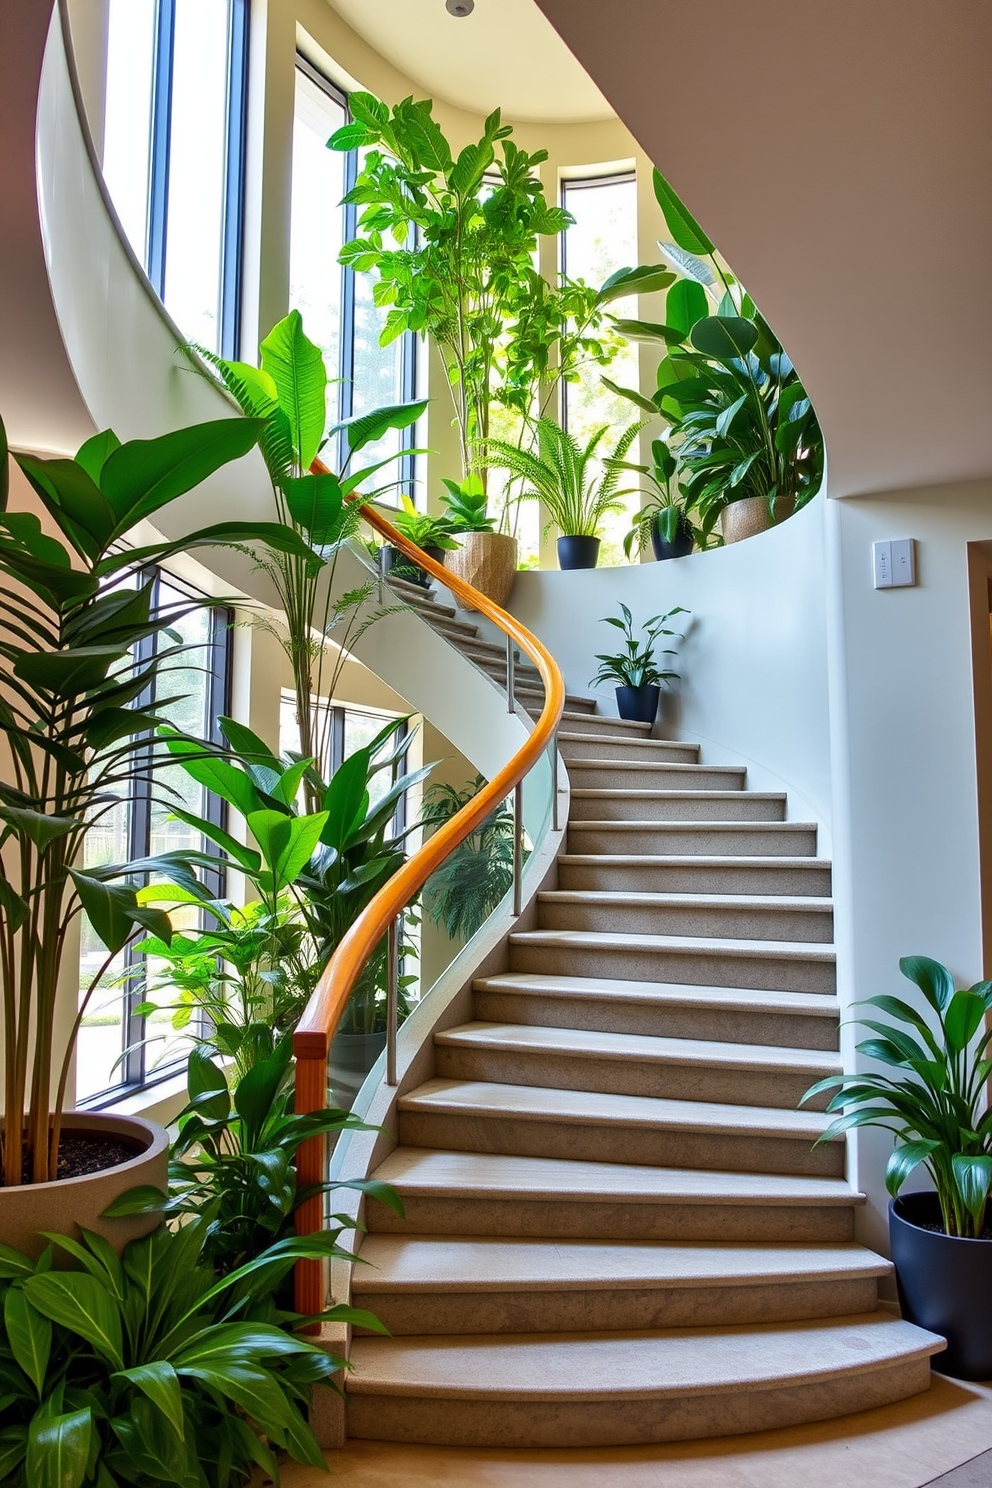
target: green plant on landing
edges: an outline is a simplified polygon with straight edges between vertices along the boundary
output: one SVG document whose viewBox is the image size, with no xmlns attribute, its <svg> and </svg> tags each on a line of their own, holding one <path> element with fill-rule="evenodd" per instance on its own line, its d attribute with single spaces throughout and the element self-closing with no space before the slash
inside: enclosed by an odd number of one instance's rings
<svg viewBox="0 0 992 1488">
<path fill-rule="evenodd" d="M 833 1120 L 817 1142 L 826 1142 L 852 1128 L 872 1125 L 893 1132 L 898 1140 L 886 1164 L 886 1187 L 894 1198 L 915 1168 L 923 1165 L 933 1181 L 947 1235 L 974 1238 L 982 1236 L 992 1179 L 992 1115 L 987 1100 L 991 1062 L 987 1056 L 992 1035 L 987 1020 L 992 1008 L 992 982 L 984 981 L 966 990 L 957 990 L 946 967 L 922 955 L 901 958 L 900 971 L 922 994 L 928 1007 L 918 1008 L 898 997 L 882 995 L 862 1000 L 862 1004 L 879 1010 L 889 1021 L 866 1017 L 856 1021 L 875 1035 L 857 1045 L 860 1053 L 898 1072 L 892 1075 L 863 1072 L 828 1077 L 814 1084 L 802 1101 L 829 1090 L 834 1092 L 826 1111 L 845 1113 Z"/>
<path fill-rule="evenodd" d="M 418 512 L 410 498 L 404 493 L 401 498 L 403 508 L 392 517 L 393 524 L 399 532 L 423 549 L 433 547 L 448 551 L 453 550 L 458 546 L 451 536 L 452 528 L 451 520 L 445 516 L 436 516 Z"/>
<path fill-rule="evenodd" d="M 513 885 L 513 813 L 504 803 L 458 846 L 430 878 L 424 892 L 424 909 L 434 924 L 443 927 L 450 940 L 467 941 L 477 932 L 502 901 Z M 437 827 L 448 821 L 473 799 L 486 783 L 484 776 L 478 775 L 460 790 L 449 784 L 433 784 L 425 794 L 422 819 L 425 826 Z"/>
<path fill-rule="evenodd" d="M 344 201 L 359 208 L 358 236 L 341 250 L 340 261 L 359 272 L 375 272 L 374 301 L 388 310 L 380 340 L 384 346 L 407 331 L 430 336 L 443 358 L 461 445 L 462 477 L 477 473 L 486 487 L 481 443 L 489 437 L 491 406 L 499 402 L 524 419 L 548 404 L 560 377 L 574 374 L 579 361 L 610 361 L 616 337 L 599 335 L 605 304 L 626 294 L 670 284 L 673 276 L 659 267 L 621 271 L 598 290 L 563 277 L 557 286 L 543 280 L 534 262 L 541 239 L 554 238 L 574 219 L 547 202 L 537 169 L 548 157 L 544 149 L 529 154 L 516 145 L 497 108 L 486 120 L 482 137 L 455 154 L 432 115 L 432 101 L 407 98 L 391 109 L 369 93 L 353 92 L 348 99 L 353 118 L 328 141 L 332 149 L 363 151 L 357 180 Z"/>
<path fill-rule="evenodd" d="M 167 915 L 140 900 L 124 879 L 150 866 L 122 864 L 84 871 L 78 867 L 86 834 L 116 807 L 134 779 L 148 780 L 164 761 L 147 745 L 147 735 L 161 720 L 140 702 L 152 690 L 166 707 L 169 678 L 186 650 L 170 627 L 202 603 L 191 599 L 153 614 L 149 566 L 192 548 L 246 542 L 304 556 L 309 548 L 297 534 L 277 524 L 222 523 L 177 539 L 123 550 L 119 545 L 136 523 L 155 514 L 255 444 L 261 427 L 253 421 L 226 419 L 123 445 L 110 430 L 86 441 L 74 459 L 15 458 L 47 514 L 47 531 L 36 514 L 9 509 L 7 442 L 0 424 L 0 717 L 6 761 L 0 786 L 0 973 L 4 1016 L 3 1182 L 47 1181 L 55 1176 L 65 1089 L 78 1024 L 98 983 L 116 954 L 142 929 L 167 939 L 172 932 Z M 68 932 L 82 910 L 109 954 L 83 1000 L 66 1047 L 56 1050 L 56 995 Z"/>
<path fill-rule="evenodd" d="M 330 430 L 327 442 L 341 435 L 348 451 L 340 472 L 311 473 L 311 466 L 325 443 L 327 374 L 321 350 L 305 336 L 299 311 L 293 311 L 273 328 L 260 347 L 260 369 L 243 362 L 225 360 L 198 346 L 187 347 L 199 369 L 222 385 L 249 418 L 259 421 L 259 446 L 269 474 L 277 517 L 302 535 L 312 551 L 305 557 L 290 554 L 260 559 L 278 595 L 286 626 L 274 630 L 291 663 L 302 754 L 319 762 L 330 754 L 333 701 L 341 671 L 363 632 L 382 614 L 365 609 L 377 587 L 374 579 L 339 596 L 335 584 L 337 560 L 345 543 L 359 531 L 362 505 L 399 484 L 394 480 L 371 490 L 365 484 L 408 451 L 400 451 L 358 470 L 350 470 L 353 458 L 388 432 L 412 426 L 428 405 L 426 400 L 385 407 L 346 421 Z"/>
<path fill-rule="evenodd" d="M 808 502 L 821 487 L 824 468 L 823 436 L 806 391 L 785 351 L 751 299 L 720 262 L 711 243 L 657 170 L 654 174 L 655 192 L 675 242 L 659 245 L 682 275 L 666 294 L 666 323 L 619 319 L 614 323 L 621 334 L 665 347 L 653 397 L 604 381 L 611 391 L 622 394 L 646 412 L 659 414 L 668 421 L 678 464 L 679 483 L 689 508 L 698 513 L 702 534 L 709 537 L 725 505 L 754 495 L 768 501 L 773 520 L 780 520 Z"/>
<path fill-rule="evenodd" d="M 603 519 L 608 513 L 623 511 L 618 489 L 626 456 L 643 425 L 637 421 L 621 432 L 611 452 L 605 454 L 599 449 L 610 428 L 605 425 L 596 430 L 584 444 L 552 420 L 543 416 L 536 424 L 536 448 L 529 451 L 502 440 L 490 439 L 485 448 L 489 466 L 505 470 L 523 482 L 520 499 L 541 500 L 549 516 L 549 524 L 557 527 L 562 535 L 598 537 Z"/>
<path fill-rule="evenodd" d="M 495 530 L 495 520 L 488 515 L 486 493 L 481 476 L 473 471 L 459 483 L 447 477 L 442 479 L 447 491 L 441 498 L 447 509 L 447 516 L 452 534 L 462 534 L 472 532 L 491 532 Z"/>
<path fill-rule="evenodd" d="M 0 1245 L 0 1290 L 5 1326 L 0 1332 L 0 1385 L 4 1407 L 0 1432 L 0 1479 L 11 1488 L 138 1488 L 245 1488 L 258 1469 L 279 1484 L 278 1451 L 315 1468 L 324 1468 L 324 1459 L 306 1417 L 314 1386 L 329 1386 L 342 1362 L 292 1330 L 303 1320 L 277 1309 L 273 1295 L 298 1258 L 343 1256 L 336 1229 L 277 1242 L 219 1281 L 204 1257 L 211 1223 L 208 1213 L 172 1230 L 163 1227 L 127 1246 L 120 1260 L 103 1238 L 84 1231 L 81 1243 L 55 1235 L 49 1237 L 80 1269 L 54 1271 L 51 1245 L 36 1262 L 9 1247 Z M 383 1332 L 373 1316 L 338 1306 L 321 1315 L 327 1320 L 354 1321 Z"/>
<path fill-rule="evenodd" d="M 665 439 L 660 437 L 651 443 L 652 465 L 620 462 L 621 469 L 639 474 L 645 483 L 617 492 L 618 499 L 631 494 L 646 494 L 648 498 L 635 517 L 631 528 L 623 540 L 624 554 L 629 559 L 649 546 L 653 532 L 671 546 L 682 530 L 691 535 L 694 545 L 700 544 L 701 535 L 688 518 L 685 499 L 679 491 L 676 478 L 677 462 Z"/>
<path fill-rule="evenodd" d="M 621 617 L 603 617 L 602 621 L 620 630 L 625 638 L 622 651 L 609 654 L 597 654 L 596 659 L 602 664 L 589 685 L 594 686 L 605 683 L 626 687 L 666 685 L 680 677 L 679 672 L 659 666 L 656 657 L 676 656 L 678 651 L 670 647 L 657 652 L 656 643 L 662 636 L 684 639 L 683 634 L 666 626 L 673 616 L 690 613 L 684 607 L 678 606 L 661 616 L 652 617 L 641 626 L 639 637 L 635 634 L 631 611 L 625 604 L 620 603 Z"/>
</svg>

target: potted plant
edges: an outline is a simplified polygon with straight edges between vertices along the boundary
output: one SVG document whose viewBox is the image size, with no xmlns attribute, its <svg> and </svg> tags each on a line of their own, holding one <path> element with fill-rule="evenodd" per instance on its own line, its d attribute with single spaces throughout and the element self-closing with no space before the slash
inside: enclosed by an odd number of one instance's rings
<svg viewBox="0 0 992 1488">
<path fill-rule="evenodd" d="M 947 1351 L 935 1359 L 935 1367 L 958 1378 L 986 1380 L 992 1376 L 992 1228 L 988 1224 L 992 1166 L 992 1112 L 988 1107 L 991 981 L 958 991 L 945 966 L 924 956 L 902 957 L 899 970 L 923 993 L 919 1007 L 891 995 L 874 996 L 863 1001 L 885 1016 L 857 1020 L 875 1035 L 857 1045 L 862 1054 L 888 1067 L 894 1074 L 861 1072 L 829 1077 L 812 1086 L 803 1101 L 830 1089 L 828 1112 L 842 1112 L 818 1140 L 822 1143 L 851 1128 L 874 1125 L 893 1132 L 897 1140 L 886 1166 L 891 1249 L 903 1313 L 909 1321 L 947 1338 Z M 906 1179 L 920 1166 L 927 1172 L 934 1189 L 900 1194 Z"/>
<path fill-rule="evenodd" d="M 445 477 L 446 493 L 440 498 L 446 507 L 450 533 L 458 541 L 445 560 L 447 568 L 499 605 L 505 604 L 513 585 L 517 568 L 517 541 L 511 535 L 495 531 L 495 521 L 488 513 L 487 498 L 481 475 L 473 471 L 460 482 Z M 463 609 L 475 608 L 462 602 Z"/>
<path fill-rule="evenodd" d="M 636 550 L 639 555 L 650 541 L 655 558 L 659 561 L 691 554 L 696 544 L 697 533 L 687 514 L 685 499 L 679 491 L 676 480 L 677 462 L 664 437 L 651 441 L 652 466 L 621 462 L 621 469 L 639 473 L 647 484 L 616 493 L 620 497 L 633 494 L 647 494 L 648 499 L 637 514 L 623 542 L 625 556 L 630 560 Z"/>
<path fill-rule="evenodd" d="M 666 293 L 665 323 L 618 319 L 613 323 L 622 334 L 666 347 L 657 372 L 657 390 L 653 397 L 603 381 L 647 412 L 660 413 L 668 422 L 687 511 L 698 514 L 702 536 L 708 539 L 720 524 L 725 542 L 737 541 L 784 519 L 807 503 L 820 488 L 824 467 L 823 437 L 815 412 L 789 357 L 749 296 L 720 261 L 711 242 L 658 171 L 654 173 L 655 193 L 675 242 L 659 245 L 681 277 Z"/>
<path fill-rule="evenodd" d="M 443 563 L 447 552 L 457 550 L 458 545 L 452 536 L 453 527 L 450 517 L 419 513 L 407 494 L 401 495 L 402 509 L 392 516 L 393 526 L 437 562 Z M 431 575 L 415 564 L 399 549 L 386 544 L 380 549 L 383 573 L 389 572 L 427 588 L 431 581 Z"/>
<path fill-rule="evenodd" d="M 655 643 L 661 636 L 683 639 L 682 634 L 665 627 L 666 623 L 676 615 L 689 612 L 679 605 L 662 616 L 651 617 L 641 628 L 641 640 L 635 637 L 631 611 L 624 603 L 619 606 L 622 618 L 604 616 L 602 621 L 620 630 L 624 637 L 623 651 L 610 654 L 597 654 L 596 659 L 602 664 L 589 685 L 594 686 L 613 681 L 616 685 L 616 697 L 619 716 L 623 719 L 653 723 L 656 717 L 661 686 L 679 678 L 680 673 L 659 667 L 655 658 Z M 660 652 L 660 656 L 674 656 L 678 653 L 671 647 Z"/>
<path fill-rule="evenodd" d="M 45 512 L 45 527 L 35 513 L 9 510 L 7 444 L 0 424 L 0 639 L 4 663 L 0 678 L 0 717 L 6 761 L 0 787 L 0 961 L 6 1049 L 0 1226 L 5 1241 L 37 1252 L 36 1232 L 57 1227 L 66 1214 L 122 1244 L 148 1222 L 99 1220 L 116 1192 L 146 1178 L 143 1166 L 164 1177 L 165 1136 L 142 1121 L 89 1113 L 63 1114 L 75 1037 L 90 998 L 117 954 L 141 932 L 171 939 L 169 916 L 143 899 L 130 880 L 165 864 L 193 897 L 207 897 L 193 873 L 173 856 L 85 869 L 79 866 L 84 838 L 136 779 L 145 780 L 166 761 L 148 746 L 148 733 L 161 721 L 140 703 L 156 676 L 167 674 L 185 649 L 169 627 L 203 601 L 189 600 L 153 613 L 148 566 L 193 548 L 229 543 L 262 545 L 303 556 L 310 551 L 300 536 L 277 524 L 225 523 L 190 533 L 180 540 L 124 549 L 121 542 L 135 524 L 157 512 L 257 443 L 259 424 L 239 418 L 226 419 L 123 445 L 110 430 L 86 441 L 73 460 L 15 456 Z M 69 928 L 82 911 L 107 950 L 106 960 L 82 997 L 68 1040 L 59 1038 L 57 1002 Z"/>
<path fill-rule="evenodd" d="M 503 900 L 513 885 L 513 812 L 504 803 L 462 842 L 429 879 L 424 891 L 424 908 L 435 925 L 442 926 L 450 940 L 466 942 L 478 931 Z M 460 790 L 449 784 L 436 783 L 426 791 L 421 815 L 424 826 L 439 827 L 458 813 L 486 785 L 485 777 L 478 775 Z"/>
<path fill-rule="evenodd" d="M 621 512 L 623 507 L 617 490 L 626 456 L 643 424 L 635 422 L 622 431 L 609 455 L 599 451 L 610 426 L 599 427 L 584 444 L 546 416 L 536 423 L 536 449 L 531 451 L 494 438 L 487 441 L 487 457 L 492 467 L 504 469 L 523 482 L 520 498 L 542 501 L 552 524 L 561 531 L 556 546 L 561 569 L 594 568 L 598 561 L 601 521 L 608 512 Z"/>
</svg>

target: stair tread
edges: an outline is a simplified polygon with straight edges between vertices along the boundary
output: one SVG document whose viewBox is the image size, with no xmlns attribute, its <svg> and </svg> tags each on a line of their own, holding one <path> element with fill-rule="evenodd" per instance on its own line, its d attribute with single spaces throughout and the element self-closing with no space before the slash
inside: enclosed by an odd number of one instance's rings
<svg viewBox="0 0 992 1488">
<path fill-rule="evenodd" d="M 746 771 L 744 766 L 712 765 L 692 762 L 648 761 L 599 758 L 573 757 L 567 761 L 568 771 L 588 769 L 640 772 L 653 772 L 663 778 L 667 775 L 690 772 L 724 776 L 739 776 L 743 779 Z"/>
<path fill-rule="evenodd" d="M 650 734 L 652 725 L 630 720 L 624 720 L 611 716 L 568 711 L 567 703 L 572 699 L 566 696 L 566 707 L 562 712 L 561 723 L 574 722 L 588 723 L 591 717 L 599 723 L 621 728 L 635 733 Z M 596 738 L 601 738 L 606 736 L 596 734 Z M 584 701 L 599 701 L 590 698 Z"/>
<path fill-rule="evenodd" d="M 592 948 L 622 947 L 627 949 L 662 950 L 679 950 L 689 953 L 721 954 L 751 958 L 792 959 L 799 958 L 831 965 L 835 959 L 834 945 L 815 942 L 789 942 L 766 940 L 746 940 L 731 938 L 579 930 L 539 929 L 537 930 L 512 932 L 509 937 L 510 944 Z"/>
<path fill-rule="evenodd" d="M 641 981 L 634 982 L 606 978 L 578 977 L 550 974 L 511 972 L 478 979 L 472 984 L 475 990 L 497 991 L 536 996 L 556 994 L 581 1000 L 608 997 L 635 1002 L 685 1003 L 693 1006 L 744 1007 L 750 1010 L 820 1015 L 835 1019 L 839 1017 L 839 1000 L 833 994 L 734 989 L 699 985 Z"/>
<path fill-rule="evenodd" d="M 601 799 L 615 800 L 619 797 L 634 799 L 684 799 L 731 800 L 737 802 L 742 798 L 753 801 L 771 801 L 783 803 L 787 800 L 785 793 L 777 792 L 757 792 L 686 789 L 619 789 L 579 787 L 573 789 L 571 793 L 573 800 L 593 801 Z"/>
<path fill-rule="evenodd" d="M 699 751 L 701 745 L 688 741 L 632 737 L 629 741 L 619 738 L 606 740 L 612 744 L 623 745 L 627 744 L 639 747 L 655 748 L 663 750 L 668 748 L 677 749 L 689 749 Z M 578 744 L 585 743 L 593 743 L 600 744 L 604 742 L 603 736 L 596 734 L 586 734 L 577 729 L 573 730 L 560 729 L 558 739 Z M 604 721 L 620 724 L 632 722 L 618 719 L 610 719 L 604 716 Z M 649 730 L 651 725 L 638 723 L 633 725 L 636 729 Z"/>
<path fill-rule="evenodd" d="M 398 1098 L 400 1112 L 428 1112 L 553 1122 L 559 1126 L 576 1122 L 607 1126 L 669 1127 L 684 1130 L 795 1138 L 813 1143 L 834 1119 L 821 1113 L 769 1107 L 568 1090 L 551 1087 L 505 1084 L 493 1081 L 434 1078 Z"/>
<path fill-rule="evenodd" d="M 779 1385 L 800 1386 L 939 1352 L 945 1341 L 881 1310 L 846 1318 L 810 1322 L 609 1334 L 489 1335 L 355 1339 L 348 1392 L 450 1397 L 454 1399 L 597 1400 L 612 1396 L 650 1398 L 692 1394 L 755 1391 Z"/>
<path fill-rule="evenodd" d="M 419 1289 L 432 1291 L 530 1291 L 564 1286 L 588 1288 L 659 1286 L 683 1288 L 756 1282 L 887 1276 L 893 1265 L 859 1244 L 845 1243 L 814 1245 L 702 1242 L 690 1243 L 581 1240 L 482 1239 L 441 1236 L 371 1235 L 362 1242 L 362 1261 L 368 1263 L 356 1274 L 355 1289 L 367 1295 Z"/>
<path fill-rule="evenodd" d="M 435 1043 L 447 1047 L 502 1049 L 624 1061 L 641 1060 L 659 1064 L 691 1064 L 760 1071 L 777 1070 L 828 1074 L 842 1070 L 840 1054 L 823 1051 L 662 1036 L 604 1032 L 533 1025 L 474 1021 L 435 1034 Z"/>
<path fill-rule="evenodd" d="M 810 1205 L 847 1207 L 864 1205 L 866 1199 L 843 1178 L 644 1166 L 584 1160 L 458 1151 L 400 1146 L 386 1157 L 373 1176 L 388 1183 L 406 1197 L 477 1197 L 488 1200 L 531 1199 L 584 1204 L 599 1201 L 680 1206 L 688 1202 L 732 1206 L 756 1204 L 790 1207 Z"/>
<path fill-rule="evenodd" d="M 832 913 L 833 899 L 819 896 L 782 896 L 778 895 L 702 893 L 691 891 L 652 891 L 555 889 L 541 891 L 537 897 L 539 902 L 587 904 L 646 906 L 660 906 L 741 909 L 770 909 L 808 913 Z"/>
<path fill-rule="evenodd" d="M 704 819 L 696 820 L 623 820 L 574 818 L 570 815 L 568 825 L 570 829 L 619 832 L 656 831 L 683 832 L 690 829 L 702 831 L 759 832 L 782 832 L 807 833 L 816 831 L 816 824 L 812 822 L 774 821 L 749 821 Z M 596 795 L 614 798 L 615 792 L 585 792 L 572 790 L 571 797 Z M 672 791 L 672 795 L 683 794 Z M 644 794 L 623 792 L 623 794 Z"/>
<path fill-rule="evenodd" d="M 752 869 L 829 871 L 832 865 L 828 859 L 769 856 L 728 855 L 724 856 L 699 854 L 695 855 L 575 854 L 558 854 L 558 865 L 575 866 L 618 867 L 635 866 L 641 868 L 656 866 L 667 871 L 681 867 L 702 867 L 725 868 L 729 871 L 743 868 Z M 821 902 L 833 902 L 825 899 Z"/>
</svg>

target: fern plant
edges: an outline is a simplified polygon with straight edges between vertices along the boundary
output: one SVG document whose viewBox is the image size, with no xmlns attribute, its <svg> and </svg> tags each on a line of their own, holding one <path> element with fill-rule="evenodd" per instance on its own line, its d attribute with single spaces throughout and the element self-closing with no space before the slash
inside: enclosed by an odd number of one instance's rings
<svg viewBox="0 0 992 1488">
<path fill-rule="evenodd" d="M 458 847 L 433 874 L 424 891 L 424 906 L 432 922 L 443 928 L 450 939 L 467 941 L 477 932 L 511 889 L 513 874 L 513 813 L 506 805 L 501 805 Z M 434 784 L 425 794 L 421 817 L 424 825 L 437 827 L 448 821 L 472 799 L 487 782 L 481 774 L 460 790 L 449 784 Z"/>
<path fill-rule="evenodd" d="M 490 439 L 485 442 L 486 462 L 492 468 L 505 470 L 523 483 L 519 499 L 542 500 L 553 524 L 565 536 L 598 537 L 605 515 L 624 510 L 618 488 L 627 455 L 643 424 L 635 422 L 622 431 L 610 454 L 601 453 L 600 448 L 610 426 L 599 427 L 584 444 L 549 417 L 541 417 L 535 424 L 536 448 L 527 450 L 504 440 Z"/>
</svg>

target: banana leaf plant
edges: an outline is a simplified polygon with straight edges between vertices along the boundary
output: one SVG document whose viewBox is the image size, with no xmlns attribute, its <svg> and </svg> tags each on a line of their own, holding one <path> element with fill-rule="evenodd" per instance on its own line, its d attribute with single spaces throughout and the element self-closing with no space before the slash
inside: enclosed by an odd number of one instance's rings
<svg viewBox="0 0 992 1488">
<path fill-rule="evenodd" d="M 339 1229 L 276 1241 L 218 1280 L 207 1256 L 213 1216 L 206 1212 L 129 1244 L 120 1259 L 102 1237 L 84 1231 L 80 1242 L 56 1234 L 38 1262 L 7 1246 L 0 1246 L 0 1296 L 5 1326 L 0 1331 L 0 1480 L 11 1488 L 122 1488 L 126 1485 L 172 1484 L 177 1488 L 245 1488 L 259 1473 L 279 1484 L 279 1452 L 319 1470 L 326 1464 L 306 1416 L 315 1387 L 333 1387 L 333 1375 L 347 1365 L 295 1330 L 308 1320 L 280 1310 L 275 1297 L 297 1259 L 343 1256 Z M 368 1312 L 338 1306 L 320 1316 L 385 1331 Z M 77 1269 L 53 1270 L 54 1247 L 65 1253 Z"/>
<path fill-rule="evenodd" d="M 0 719 L 4 740 L 0 801 L 0 963 L 4 1024 L 3 1176 L 5 1185 L 48 1181 L 56 1177 L 63 1105 L 75 1036 L 87 1002 L 116 954 L 137 934 L 150 931 L 167 941 L 172 933 L 167 914 L 141 901 L 127 879 L 160 863 L 118 864 L 84 871 L 78 866 L 85 837 L 137 779 L 147 781 L 164 761 L 148 748 L 148 735 L 162 720 L 141 703 L 151 690 L 164 706 L 169 672 L 186 649 L 170 626 L 203 602 L 192 600 L 153 612 L 149 567 L 180 551 L 227 544 L 250 544 L 306 559 L 307 543 L 280 523 L 229 522 L 197 530 L 176 541 L 122 547 L 131 529 L 252 448 L 262 428 L 256 420 L 225 419 L 123 444 L 110 430 L 88 439 L 73 459 L 14 456 L 43 509 L 45 517 L 9 506 L 7 441 L 0 423 Z M 66 1047 L 56 1047 L 56 998 L 69 930 L 82 911 L 107 950 L 107 958 L 88 989 Z M 200 891 L 191 872 L 172 859 L 170 868 L 194 895 Z"/>
<path fill-rule="evenodd" d="M 819 490 L 824 474 L 824 438 L 807 392 L 783 347 L 748 295 L 721 262 L 713 245 L 659 172 L 654 172 L 655 193 L 674 241 L 658 245 L 680 277 L 666 293 L 665 323 L 617 318 L 616 329 L 625 336 L 664 348 L 652 397 L 603 379 L 606 386 L 648 413 L 662 416 L 667 422 L 678 465 L 679 484 L 688 509 L 698 514 L 702 537 L 709 540 L 724 506 L 751 496 L 767 500 L 772 520 L 781 520 L 807 503 Z"/>
<path fill-rule="evenodd" d="M 895 1199 L 909 1176 L 922 1165 L 934 1183 L 947 1235 L 976 1239 L 982 1235 L 992 1183 L 992 1112 L 988 1107 L 988 1084 L 992 1061 L 987 1057 L 992 1034 L 987 1021 L 992 1008 L 992 981 L 982 981 L 967 989 L 956 990 L 950 973 L 942 964 L 923 956 L 908 956 L 899 961 L 901 973 L 919 989 L 926 1005 L 915 1005 L 893 995 L 876 995 L 861 1002 L 886 1016 L 887 1022 L 874 1017 L 856 1020 L 875 1035 L 857 1045 L 860 1053 L 887 1066 L 894 1074 L 859 1072 L 828 1077 L 816 1083 L 803 1098 L 804 1102 L 825 1091 L 833 1092 L 826 1111 L 838 1114 L 817 1142 L 826 1142 L 852 1128 L 875 1126 L 893 1132 L 897 1139 L 886 1167 L 886 1187 Z"/>
<path fill-rule="evenodd" d="M 260 366 L 226 360 L 199 346 L 187 347 L 197 366 L 218 380 L 248 417 L 259 422 L 259 445 L 270 478 L 276 517 L 299 533 L 308 546 L 307 556 L 283 552 L 259 559 L 277 591 L 285 622 L 273 631 L 284 648 L 292 668 L 302 755 L 321 763 L 330 753 L 333 699 L 342 668 L 367 627 L 388 610 L 368 612 L 367 605 L 377 587 L 374 579 L 342 594 L 336 594 L 336 564 L 343 545 L 360 530 L 362 506 L 398 485 L 395 479 L 375 487 L 373 478 L 407 452 L 398 452 L 358 469 L 351 468 L 355 456 L 389 432 L 411 427 L 426 409 L 427 399 L 383 407 L 336 425 L 325 435 L 328 376 L 321 350 L 306 337 L 299 311 L 294 310 L 275 326 L 260 346 Z M 311 466 L 321 450 L 338 448 L 338 436 L 348 452 L 339 471 L 311 472 Z"/>
</svg>

